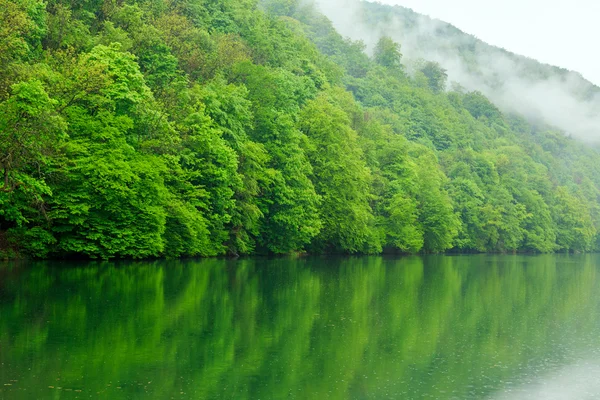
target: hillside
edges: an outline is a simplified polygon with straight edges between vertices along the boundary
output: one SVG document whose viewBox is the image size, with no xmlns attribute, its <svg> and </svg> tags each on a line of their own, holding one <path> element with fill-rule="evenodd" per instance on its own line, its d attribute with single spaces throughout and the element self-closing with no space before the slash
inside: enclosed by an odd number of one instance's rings
<svg viewBox="0 0 600 400">
<path fill-rule="evenodd" d="M 371 51 L 381 36 L 389 36 L 401 44 L 406 63 L 422 59 L 438 62 L 448 73 L 450 82 L 456 82 L 468 90 L 481 91 L 507 112 L 516 112 L 527 116 L 532 123 L 551 123 L 567 133 L 589 141 L 598 142 L 600 129 L 600 88 L 583 78 L 579 73 L 541 63 L 537 61 L 488 44 L 462 31 L 450 24 L 422 15 L 402 6 L 390 6 L 368 1 L 350 0 L 323 1 L 316 0 L 317 5 L 334 23 L 334 27 L 344 36 L 363 41 Z"/>
<path fill-rule="evenodd" d="M 0 0 L 0 250 L 5 256 L 127 258 L 309 253 L 529 252 L 586 251 L 600 249 L 600 155 L 598 150 L 551 127 L 554 121 L 535 122 L 493 104 L 481 91 L 448 87 L 448 74 L 440 63 L 404 61 L 401 44 L 386 35 L 377 40 L 369 57 L 363 44 L 346 39 L 315 8 L 300 0 L 183 0 L 76 1 Z"/>
</svg>

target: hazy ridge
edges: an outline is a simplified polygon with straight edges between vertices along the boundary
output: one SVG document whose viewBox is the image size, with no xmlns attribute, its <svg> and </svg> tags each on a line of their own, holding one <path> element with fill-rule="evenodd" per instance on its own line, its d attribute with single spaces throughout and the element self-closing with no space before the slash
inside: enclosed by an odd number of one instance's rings
<svg viewBox="0 0 600 400">
<path fill-rule="evenodd" d="M 533 123 L 546 122 L 563 130 L 566 134 L 590 141 L 597 141 L 600 133 L 600 88 L 584 78 L 580 73 L 541 63 L 537 61 L 488 44 L 448 23 L 417 13 L 408 8 L 356 0 L 316 0 L 317 6 L 332 22 L 337 31 L 350 39 L 363 41 L 370 52 L 381 36 L 389 36 L 400 44 L 407 63 L 421 59 L 438 62 L 448 72 L 449 82 L 455 82 L 468 91 L 476 90 L 482 92 L 505 111 L 523 114 Z"/>
</svg>

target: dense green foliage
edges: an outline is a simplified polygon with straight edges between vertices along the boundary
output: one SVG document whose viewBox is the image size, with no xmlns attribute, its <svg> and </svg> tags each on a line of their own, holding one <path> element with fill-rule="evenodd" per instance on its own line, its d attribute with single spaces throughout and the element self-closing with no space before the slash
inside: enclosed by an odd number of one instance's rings
<svg viewBox="0 0 600 400">
<path fill-rule="evenodd" d="M 126 1 L 0 0 L 0 251 L 40 257 L 82 255 L 97 258 L 125 257 L 138 258 L 293 252 L 300 251 L 348 253 L 474 251 L 587 251 L 598 249 L 600 222 L 600 156 L 597 150 L 577 142 L 548 127 L 531 124 L 517 116 L 503 114 L 479 92 L 444 91 L 447 75 L 440 64 L 425 62 L 410 76 L 402 64 L 401 45 L 384 36 L 369 59 L 362 45 L 339 36 L 326 18 L 296 1 L 214 0 L 132 0 Z"/>
</svg>

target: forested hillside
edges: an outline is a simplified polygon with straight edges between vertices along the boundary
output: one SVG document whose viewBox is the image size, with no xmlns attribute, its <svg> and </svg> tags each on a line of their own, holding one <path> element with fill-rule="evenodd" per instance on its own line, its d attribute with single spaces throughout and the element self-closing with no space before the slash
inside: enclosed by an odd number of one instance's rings
<svg viewBox="0 0 600 400">
<path fill-rule="evenodd" d="M 440 64 L 425 61 L 414 74 L 403 65 L 401 44 L 382 36 L 370 58 L 361 43 L 344 39 L 326 18 L 299 0 L 157 0 L 94 0 L 78 1 L 0 0 L 0 249 L 5 256 L 131 258 L 261 254 L 310 253 L 589 251 L 600 248 L 600 155 L 597 149 L 567 137 L 559 130 L 502 112 L 479 92 L 446 91 L 446 73 Z"/>
<path fill-rule="evenodd" d="M 382 35 L 390 36 L 394 41 L 402 44 L 403 62 L 410 72 L 421 69 L 425 60 L 436 62 L 446 70 L 449 78 L 449 87 L 459 85 L 469 91 L 480 91 L 505 111 L 518 113 L 525 116 L 533 123 L 549 123 L 559 127 L 568 134 L 589 141 L 597 141 L 600 128 L 600 88 L 582 77 L 580 73 L 541 63 L 537 61 L 488 44 L 448 23 L 415 12 L 407 7 L 391 6 L 364 0 L 304 0 L 314 2 L 332 21 L 334 27 L 344 36 L 363 41 L 370 52 Z"/>
</svg>

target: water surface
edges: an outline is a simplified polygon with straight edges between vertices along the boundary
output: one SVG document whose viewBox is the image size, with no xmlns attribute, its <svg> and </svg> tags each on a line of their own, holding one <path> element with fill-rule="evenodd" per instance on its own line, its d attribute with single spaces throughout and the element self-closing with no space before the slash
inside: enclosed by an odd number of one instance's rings
<svg viewBox="0 0 600 400">
<path fill-rule="evenodd" d="M 0 399 L 362 399 L 600 399 L 600 255 L 545 256 L 466 256 L 330 258 L 169 261 L 130 263 L 38 263 L 0 264 Z"/>
</svg>

